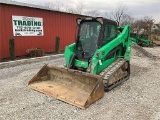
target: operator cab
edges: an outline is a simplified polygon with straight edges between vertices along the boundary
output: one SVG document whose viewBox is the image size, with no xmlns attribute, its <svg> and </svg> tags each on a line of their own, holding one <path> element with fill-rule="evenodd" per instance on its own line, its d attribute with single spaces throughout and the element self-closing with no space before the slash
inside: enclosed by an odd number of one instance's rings
<svg viewBox="0 0 160 120">
<path fill-rule="evenodd" d="M 76 49 L 76 57 L 80 60 L 89 61 L 92 57 L 98 48 L 102 47 L 110 41 L 114 39 L 117 35 L 117 26 L 116 22 L 112 21 L 108 19 L 100 18 L 78 18 L 77 21 L 77 23 L 79 27 L 78 36 L 77 34 Z"/>
</svg>

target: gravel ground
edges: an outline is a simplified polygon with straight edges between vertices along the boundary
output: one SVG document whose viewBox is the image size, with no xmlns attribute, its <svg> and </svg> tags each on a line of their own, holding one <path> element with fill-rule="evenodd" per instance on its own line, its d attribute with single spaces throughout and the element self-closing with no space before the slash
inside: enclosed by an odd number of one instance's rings
<svg viewBox="0 0 160 120">
<path fill-rule="evenodd" d="M 157 46 L 153 48 L 145 47 L 144 49 L 149 52 L 153 52 L 151 53 L 156 56 L 160 56 L 160 46 Z"/>
<path fill-rule="evenodd" d="M 28 82 L 37 72 L 45 63 L 50 63 L 56 65 L 60 65 L 64 64 L 64 58 L 61 58 L 53 60 L 28 64 L 7 68 L 0 69 L 0 120 L 160 120 L 160 75 L 159 77 L 160 69 L 160 61 L 158 51 L 160 51 L 160 48 L 146 48 L 141 51 L 142 48 L 140 48 L 136 45 L 133 45 L 133 48 L 131 62 L 131 75 L 129 80 L 107 93 L 106 92 L 104 97 L 90 106 L 90 107 L 85 110 L 83 110 L 69 104 L 62 102 L 51 97 L 33 90 L 27 87 Z M 156 59 L 153 59 L 153 55 Z"/>
</svg>

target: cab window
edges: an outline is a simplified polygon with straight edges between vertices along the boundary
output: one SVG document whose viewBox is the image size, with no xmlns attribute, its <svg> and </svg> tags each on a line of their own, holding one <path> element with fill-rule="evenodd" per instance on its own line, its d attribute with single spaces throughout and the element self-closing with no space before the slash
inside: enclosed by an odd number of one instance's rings
<svg viewBox="0 0 160 120">
<path fill-rule="evenodd" d="M 110 24 L 112 25 L 110 25 L 106 24 L 104 29 L 105 29 L 104 31 L 104 35 L 102 45 L 103 46 L 112 40 L 117 37 L 117 26 L 115 25 Z"/>
</svg>

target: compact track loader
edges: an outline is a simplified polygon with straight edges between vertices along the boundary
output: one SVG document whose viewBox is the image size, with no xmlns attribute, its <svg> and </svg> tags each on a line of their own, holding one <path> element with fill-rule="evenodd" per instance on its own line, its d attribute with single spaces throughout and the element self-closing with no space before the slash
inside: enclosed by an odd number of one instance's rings
<svg viewBox="0 0 160 120">
<path fill-rule="evenodd" d="M 130 33 L 130 37 L 132 37 L 130 39 L 134 42 L 143 47 L 152 47 L 153 45 L 153 43 L 149 40 L 148 39 L 148 35 L 146 34 L 140 34 L 134 33 Z"/>
<path fill-rule="evenodd" d="M 79 27 L 76 42 L 68 46 L 66 46 L 64 54 L 66 63 L 66 67 L 62 68 L 58 67 L 48 64 L 42 67 L 42 68 L 29 82 L 29 87 L 36 90 L 49 95 L 53 97 L 71 104 L 84 109 L 94 102 L 103 97 L 104 91 L 108 91 L 112 89 L 129 78 L 130 74 L 130 57 L 131 49 L 130 30 L 129 26 L 118 27 L 116 22 L 103 18 L 77 18 L 77 24 Z"/>
</svg>

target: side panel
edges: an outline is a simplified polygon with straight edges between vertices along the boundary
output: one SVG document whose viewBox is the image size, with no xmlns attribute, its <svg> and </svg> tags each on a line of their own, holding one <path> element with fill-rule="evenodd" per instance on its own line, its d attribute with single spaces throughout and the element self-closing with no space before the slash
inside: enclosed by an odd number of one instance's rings
<svg viewBox="0 0 160 120">
<path fill-rule="evenodd" d="M 64 54 L 65 59 L 66 63 L 66 66 L 68 69 L 69 65 L 69 64 L 74 53 L 75 49 L 75 43 L 72 44 L 68 46 L 66 46 Z"/>
<path fill-rule="evenodd" d="M 114 39 L 101 48 L 96 51 L 94 55 L 92 60 L 91 73 L 96 74 L 101 72 L 102 71 L 111 64 L 119 57 L 124 58 L 128 60 L 130 60 L 131 46 L 131 40 L 128 38 L 130 38 L 129 33 L 130 35 L 130 27 L 128 26 L 124 26 L 122 33 L 120 34 Z M 121 48 L 126 48 L 124 53 L 123 56 L 119 56 L 115 54 L 113 57 L 107 60 L 106 61 L 106 56 L 114 49 L 119 46 L 123 47 Z"/>
<path fill-rule="evenodd" d="M 129 39 L 126 46 L 127 46 L 126 52 L 124 56 L 125 59 L 130 60 L 131 56 L 132 43 L 133 42 Z"/>
</svg>

